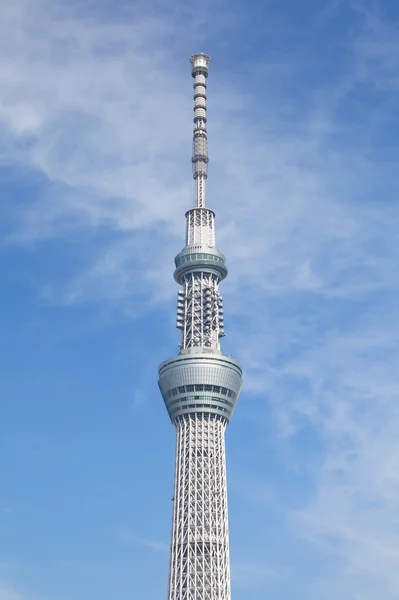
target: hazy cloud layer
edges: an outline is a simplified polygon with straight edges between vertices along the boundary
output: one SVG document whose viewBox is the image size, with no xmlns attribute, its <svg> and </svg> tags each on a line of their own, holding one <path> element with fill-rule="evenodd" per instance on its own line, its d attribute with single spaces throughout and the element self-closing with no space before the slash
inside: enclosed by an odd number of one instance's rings
<svg viewBox="0 0 399 600">
<path fill-rule="evenodd" d="M 338 557 L 337 565 L 320 593 L 323 598 L 333 598 L 345 588 L 344 600 L 387 600 L 398 595 L 399 456 L 396 437 L 399 425 L 398 326 L 398 266 L 397 137 L 398 125 L 397 102 L 399 62 L 397 30 L 371 3 L 334 3 L 320 16 L 319 27 L 350 9 L 354 30 L 340 39 L 341 67 L 329 76 L 309 76 L 309 61 L 316 75 L 320 67 L 317 56 L 295 51 L 277 57 L 267 49 L 235 73 L 234 64 L 212 64 L 209 92 L 210 175 L 208 201 L 218 212 L 218 245 L 228 256 L 231 272 L 225 286 L 228 344 L 245 364 L 247 393 L 267 412 L 272 409 L 282 446 L 295 451 L 304 429 L 320 450 L 318 456 L 297 456 L 294 467 L 312 474 L 312 492 L 300 508 L 286 508 L 292 534 L 310 539 L 324 552 Z M 193 198 L 190 176 L 190 87 L 187 56 L 208 41 L 189 13 L 157 13 L 138 5 L 123 19 L 123 10 L 105 18 L 44 2 L 18 0 L 11 5 L 3 2 L 0 35 L 1 128 L 0 159 L 5 167 L 20 169 L 41 181 L 36 193 L 15 202 L 6 199 L 2 210 L 10 225 L 7 244 L 29 245 L 52 239 L 64 241 L 92 235 L 94 242 L 72 274 L 56 283 L 43 281 L 40 292 L 47 302 L 71 304 L 95 300 L 112 303 L 136 316 L 163 304 L 176 291 L 171 276 L 171 260 L 182 244 L 183 215 Z M 19 600 L 19 596 L 0 588 L 0 600 Z M 254 566 L 261 586 L 268 572 Z M 241 567 L 236 580 L 247 576 L 249 567 Z M 231 15 L 225 27 L 232 27 L 238 19 Z M 202 23 L 211 20 L 205 6 Z"/>
</svg>

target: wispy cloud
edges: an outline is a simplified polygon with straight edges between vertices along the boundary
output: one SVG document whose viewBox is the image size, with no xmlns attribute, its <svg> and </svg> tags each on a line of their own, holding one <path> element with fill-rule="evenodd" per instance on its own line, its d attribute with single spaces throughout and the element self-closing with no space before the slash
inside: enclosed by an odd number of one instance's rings
<svg viewBox="0 0 399 600">
<path fill-rule="evenodd" d="M 118 537 L 127 543 L 132 544 L 146 548 L 152 550 L 156 552 L 169 552 L 169 545 L 165 542 L 160 540 L 152 539 L 140 536 L 133 533 L 127 528 L 120 528 L 117 532 Z"/>
<path fill-rule="evenodd" d="M 144 546 L 152 550 L 159 552 L 167 552 L 169 551 L 169 547 L 166 543 L 156 540 L 151 540 L 143 539 L 145 540 L 140 540 L 140 543 Z"/>
<path fill-rule="evenodd" d="M 0 600 L 23 600 L 24 597 L 14 590 L 10 588 L 6 587 L 5 587 L 0 584 Z"/>
<path fill-rule="evenodd" d="M 168 67 L 177 61 L 172 50 L 168 52 L 163 42 L 174 24 L 169 20 L 161 21 L 139 13 L 129 22 L 92 22 L 82 18 L 62 18 L 53 10 L 43 13 L 45 5 L 38 4 L 41 24 L 44 16 L 53 36 L 42 36 L 31 12 L 22 3 L 19 10 L 8 9 L 3 20 L 3 43 L 14 50 L 2 68 L 5 96 L 2 120 L 6 128 L 7 157 L 12 144 L 15 159 L 41 172 L 56 186 L 43 196 L 20 207 L 21 227 L 14 235 L 19 239 L 37 239 L 88 226 L 122 233 L 156 228 L 162 247 L 175 249 L 181 234 L 181 217 L 191 195 L 187 159 L 190 105 L 187 93 L 187 75 Z M 325 92 L 311 112 L 287 115 L 280 97 L 263 97 L 263 111 L 271 120 L 260 136 L 254 123 L 236 116 L 238 106 L 244 116 L 255 99 L 244 97 L 237 86 L 215 83 L 211 96 L 211 168 L 213 197 L 223 209 L 223 224 L 219 229 L 219 241 L 235 265 L 229 286 L 245 277 L 249 284 L 271 291 L 294 289 L 339 294 L 381 286 L 381 266 L 364 253 L 364 245 L 380 240 L 383 228 L 391 223 L 392 208 L 369 206 L 363 213 L 349 202 L 365 190 L 370 168 L 364 149 L 355 155 L 351 146 L 346 150 L 347 134 L 340 145 L 336 120 Z M 98 258 L 70 283 L 65 293 L 68 301 L 83 299 L 95 289 L 99 297 L 128 295 L 135 286 L 130 277 L 133 256 L 142 263 L 146 289 L 159 293 L 159 278 L 168 263 L 154 251 L 153 238 L 144 237 L 102 243 Z M 378 211 L 381 229 L 370 227 Z M 344 74 L 354 85 L 356 72 Z M 173 289 L 163 275 L 161 285 Z"/>
<path fill-rule="evenodd" d="M 247 392 L 265 412 L 272 408 L 282 445 L 295 447 L 303 429 L 321 450 L 319 456 L 293 458 L 300 470 L 311 469 L 313 492 L 298 510 L 288 509 L 293 533 L 303 535 L 341 559 L 321 593 L 323 598 L 345 582 L 348 600 L 386 598 L 399 595 L 399 581 L 396 573 L 399 517 L 397 432 L 399 424 L 398 397 L 398 258 L 397 147 L 387 131 L 397 128 L 398 46 L 393 27 L 370 2 L 334 2 L 317 25 L 349 8 L 355 16 L 353 31 L 342 38 L 342 67 L 328 78 L 318 79 L 318 55 L 304 57 L 299 51 L 279 60 L 277 69 L 265 54 L 252 59 L 245 70 L 245 79 L 230 65 L 209 82 L 210 154 L 209 203 L 219 211 L 218 243 L 229 259 L 232 271 L 225 283 L 227 346 L 237 349 L 245 367 Z M 92 18 L 42 2 L 19 2 L 4 6 L 0 28 L 0 76 L 2 91 L 0 159 L 4 165 L 17 165 L 47 182 L 33 196 L 3 210 L 14 224 L 8 243 L 27 244 L 49 240 L 90 239 L 76 271 L 58 283 L 46 282 L 42 290 L 48 300 L 71 304 L 95 299 L 129 306 L 135 316 L 162 304 L 176 290 L 170 275 L 171 260 L 182 242 L 183 214 L 192 196 L 189 169 L 190 92 L 185 53 L 192 39 L 204 43 L 204 33 L 184 13 L 178 17 L 187 27 L 176 28 L 176 14 L 158 17 L 139 5 L 128 18 Z M 164 542 L 133 537 L 130 541 L 157 551 L 167 551 Z M 274 86 L 263 85 L 257 94 L 259 73 L 270 75 Z M 242 403 L 241 414 L 250 413 L 252 405 Z"/>
<path fill-rule="evenodd" d="M 248 589 L 261 588 L 265 581 L 277 577 L 281 577 L 282 575 L 281 571 L 276 571 L 263 567 L 257 567 L 253 565 L 236 565 L 232 564 L 232 573 L 231 575 L 233 584 L 238 588 Z"/>
<path fill-rule="evenodd" d="M 0 562 L 0 600 L 32 600 L 32 596 L 28 595 L 24 593 L 15 585 L 11 583 L 11 579 L 9 576 L 9 571 L 12 570 L 10 564 L 6 563 Z"/>
</svg>

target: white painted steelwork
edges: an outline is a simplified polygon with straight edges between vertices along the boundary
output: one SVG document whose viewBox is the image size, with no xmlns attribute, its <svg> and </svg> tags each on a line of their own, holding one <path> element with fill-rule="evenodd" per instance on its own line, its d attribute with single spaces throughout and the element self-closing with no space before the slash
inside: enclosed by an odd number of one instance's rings
<svg viewBox="0 0 399 600">
<path fill-rule="evenodd" d="M 194 208 L 186 213 L 187 224 L 186 227 L 186 246 L 202 246 L 215 247 L 216 243 L 215 238 L 214 220 L 215 214 L 212 210 L 204 208 Z"/>
<path fill-rule="evenodd" d="M 194 414 L 178 418 L 176 422 L 177 436 L 172 540 L 170 566 L 169 600 L 226 600 L 230 598 L 230 574 L 225 451 L 224 435 L 227 421 L 222 417 L 209 414 L 199 415 Z"/>
<path fill-rule="evenodd" d="M 193 134 L 193 153 L 192 157 L 193 169 L 193 176 L 196 182 L 196 208 L 205 208 L 205 181 L 207 177 L 208 151 L 207 152 L 206 107 L 206 79 L 208 76 L 208 67 L 210 60 L 208 56 L 204 54 L 197 54 L 192 56 L 190 60 L 192 67 L 192 75 L 194 79 L 194 122 L 195 126 Z"/>
<path fill-rule="evenodd" d="M 215 231 L 215 213 L 205 205 L 205 187 L 208 159 L 206 121 L 206 79 L 208 75 L 209 56 L 199 53 L 190 59 L 194 84 L 193 176 L 195 180 L 195 206 L 186 213 L 186 244 L 175 260 L 174 278 L 181 286 L 178 293 L 176 326 L 181 330 L 180 354 L 163 362 L 159 368 L 159 387 L 171 420 L 177 431 L 174 499 L 168 600 L 231 600 L 225 450 L 224 432 L 231 417 L 242 386 L 242 371 L 239 363 L 232 358 L 223 355 L 220 349 L 220 338 L 224 336 L 224 321 L 222 297 L 219 292 L 219 283 L 228 275 L 224 255 L 216 248 Z"/>
</svg>

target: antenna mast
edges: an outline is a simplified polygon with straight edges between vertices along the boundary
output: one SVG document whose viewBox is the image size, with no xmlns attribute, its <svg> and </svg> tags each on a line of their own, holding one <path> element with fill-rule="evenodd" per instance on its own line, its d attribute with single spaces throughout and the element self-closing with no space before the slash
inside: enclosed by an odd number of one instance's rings
<svg viewBox="0 0 399 600">
<path fill-rule="evenodd" d="M 205 184 L 207 177 L 208 151 L 207 149 L 206 110 L 206 79 L 208 76 L 208 67 L 210 60 L 209 56 L 203 53 L 199 53 L 192 56 L 190 60 L 192 67 L 192 76 L 194 79 L 194 112 L 193 151 L 192 159 L 193 167 L 193 177 L 196 183 L 196 208 L 205 208 L 206 203 Z"/>
</svg>

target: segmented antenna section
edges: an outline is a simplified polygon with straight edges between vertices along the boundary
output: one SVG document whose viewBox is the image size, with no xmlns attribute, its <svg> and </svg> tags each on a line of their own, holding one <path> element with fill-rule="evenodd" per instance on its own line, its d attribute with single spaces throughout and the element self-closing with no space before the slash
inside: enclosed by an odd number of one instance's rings
<svg viewBox="0 0 399 600">
<path fill-rule="evenodd" d="M 210 59 L 206 54 L 200 53 L 192 56 L 190 60 L 192 67 L 192 75 L 194 79 L 194 115 L 193 148 L 192 162 L 193 164 L 193 177 L 196 182 L 196 208 L 205 208 L 205 183 L 207 176 L 208 152 L 207 146 L 206 113 L 206 79 L 208 76 L 208 66 Z"/>
</svg>

